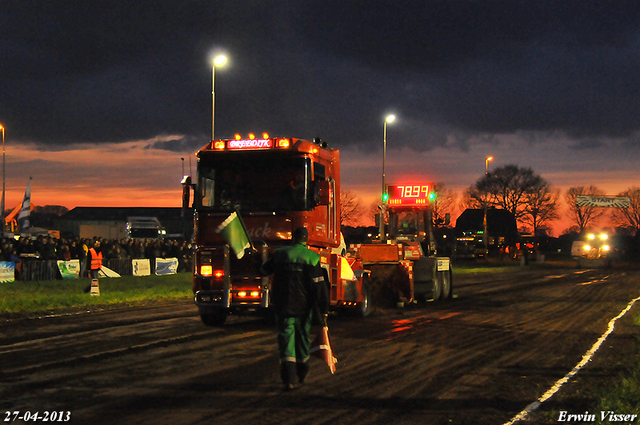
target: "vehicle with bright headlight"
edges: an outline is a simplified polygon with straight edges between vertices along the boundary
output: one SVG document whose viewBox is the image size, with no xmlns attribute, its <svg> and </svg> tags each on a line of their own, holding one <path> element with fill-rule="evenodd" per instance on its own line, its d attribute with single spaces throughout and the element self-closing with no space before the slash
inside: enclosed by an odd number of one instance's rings
<svg viewBox="0 0 640 425">
<path fill-rule="evenodd" d="M 610 267 L 611 264 L 609 255 L 611 251 L 610 238 L 607 232 L 602 232 L 598 233 L 587 233 L 583 239 L 584 240 L 574 241 L 572 248 L 572 255 L 577 261 L 579 268 L 586 267 Z"/>
</svg>

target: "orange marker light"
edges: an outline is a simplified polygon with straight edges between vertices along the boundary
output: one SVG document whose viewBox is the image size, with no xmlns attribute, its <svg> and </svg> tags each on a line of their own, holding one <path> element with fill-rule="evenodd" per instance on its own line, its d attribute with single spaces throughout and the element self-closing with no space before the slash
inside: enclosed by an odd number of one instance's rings
<svg viewBox="0 0 640 425">
<path fill-rule="evenodd" d="M 213 269 L 211 265 L 202 265 L 200 268 L 200 273 L 203 277 L 204 276 L 208 277 L 213 275 Z"/>
<path fill-rule="evenodd" d="M 290 140 L 288 139 L 279 139 L 277 142 L 277 146 L 280 148 L 289 148 L 290 146 Z"/>
</svg>

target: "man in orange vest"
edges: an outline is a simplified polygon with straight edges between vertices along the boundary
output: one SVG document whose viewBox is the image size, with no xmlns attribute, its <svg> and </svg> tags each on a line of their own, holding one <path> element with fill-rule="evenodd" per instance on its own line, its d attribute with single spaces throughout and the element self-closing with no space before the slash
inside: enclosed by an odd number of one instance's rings
<svg viewBox="0 0 640 425">
<path fill-rule="evenodd" d="M 98 273 L 102 266 L 102 260 L 103 256 L 102 251 L 100 248 L 100 240 L 96 239 L 92 248 L 89 249 L 87 258 L 88 264 L 90 268 L 90 277 L 93 279 L 98 278 Z"/>
<path fill-rule="evenodd" d="M 98 279 L 98 274 L 102 266 L 102 260 L 103 256 L 102 251 L 100 248 L 100 242 L 97 238 L 94 242 L 92 247 L 88 250 L 87 255 L 87 265 L 89 268 L 89 277 L 92 279 Z M 91 283 L 84 288 L 84 293 L 89 293 L 91 289 Z"/>
</svg>

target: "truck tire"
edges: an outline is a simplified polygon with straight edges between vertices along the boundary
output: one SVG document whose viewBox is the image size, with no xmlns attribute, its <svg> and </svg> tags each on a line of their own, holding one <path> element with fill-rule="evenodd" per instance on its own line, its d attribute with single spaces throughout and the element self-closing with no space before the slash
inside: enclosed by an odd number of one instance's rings
<svg viewBox="0 0 640 425">
<path fill-rule="evenodd" d="M 440 273 L 442 278 L 442 283 L 441 300 L 450 300 L 453 295 L 453 289 L 452 274 L 451 269 L 447 270 L 447 271 Z"/>
<path fill-rule="evenodd" d="M 442 278 L 441 273 L 435 272 L 434 275 L 433 283 L 432 298 L 434 302 L 435 302 L 439 301 L 442 295 Z"/>
<path fill-rule="evenodd" d="M 212 311 L 207 313 L 200 313 L 200 317 L 203 323 L 207 326 L 219 326 L 223 325 L 226 319 L 227 315 L 226 311 L 221 308 L 217 308 Z"/>
<path fill-rule="evenodd" d="M 357 303 L 356 310 L 356 315 L 359 317 L 364 317 L 368 316 L 371 312 L 371 293 L 368 276 L 364 275 L 362 283 L 362 293 L 363 301 Z"/>
</svg>

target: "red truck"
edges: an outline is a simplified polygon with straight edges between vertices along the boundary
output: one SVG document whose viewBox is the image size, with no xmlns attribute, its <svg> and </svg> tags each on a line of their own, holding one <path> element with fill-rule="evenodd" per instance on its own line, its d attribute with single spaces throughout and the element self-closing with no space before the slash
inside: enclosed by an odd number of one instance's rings
<svg viewBox="0 0 640 425">
<path fill-rule="evenodd" d="M 362 268 L 359 260 L 345 258 L 345 249 L 340 230 L 340 153 L 319 139 L 308 140 L 285 137 L 272 138 L 264 133 L 262 138 L 253 136 L 211 141 L 197 152 L 197 175 L 194 183 L 188 175 L 183 181 L 183 207 L 187 207 L 193 190 L 195 257 L 192 285 L 194 300 L 203 323 L 210 326 L 222 325 L 229 314 L 247 313 L 270 314 L 270 278 L 257 274 L 256 264 L 265 261 L 276 248 L 290 243 L 293 229 L 304 225 L 309 233 L 308 247 L 320 254 L 322 267 L 326 273 L 332 309 L 367 316 L 370 311 L 369 273 Z M 236 254 L 216 230 L 234 212 L 238 213 L 252 242 L 252 248 L 247 250 L 247 255 Z"/>
</svg>

